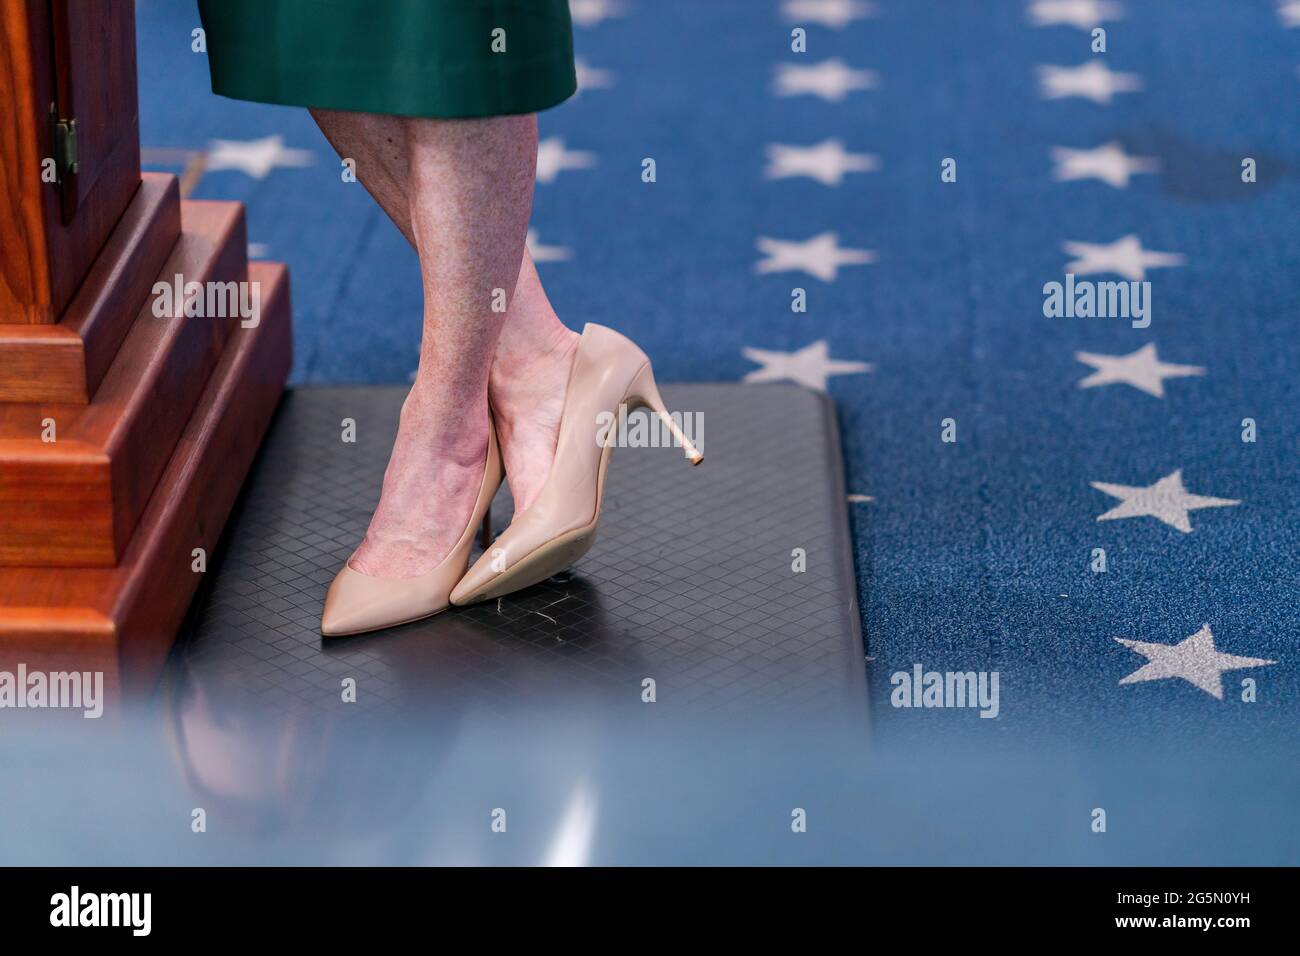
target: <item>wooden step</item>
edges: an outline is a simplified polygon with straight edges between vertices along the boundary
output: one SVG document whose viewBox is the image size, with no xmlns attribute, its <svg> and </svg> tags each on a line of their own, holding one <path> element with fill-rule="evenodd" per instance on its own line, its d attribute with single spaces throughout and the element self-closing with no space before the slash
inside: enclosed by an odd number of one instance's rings
<svg viewBox="0 0 1300 956">
<path fill-rule="evenodd" d="M 239 328 L 239 318 L 184 317 L 179 306 L 162 319 L 153 314 L 154 295 L 148 296 L 90 404 L 33 403 L 0 405 L 0 566 L 111 566 L 118 560 L 233 327 Z M 177 273 L 187 282 L 238 282 L 248 276 L 243 205 L 232 202 L 183 202 L 182 234 L 154 279 L 172 284 Z M 51 422 L 55 440 L 47 442 Z"/>
<path fill-rule="evenodd" d="M 195 549 L 203 549 L 209 562 L 224 525 L 277 404 L 291 365 L 291 331 L 288 275 L 283 265 L 259 262 L 250 267 L 250 280 L 262 283 L 261 323 L 254 329 L 237 329 L 202 393 L 117 568 L 0 568 L 0 670 L 14 671 L 20 662 L 32 670 L 102 670 L 109 689 L 148 691 L 155 682 L 202 574 L 193 571 Z"/>
<path fill-rule="evenodd" d="M 87 403 L 98 388 L 180 234 L 180 198 L 175 175 L 150 173 L 143 176 L 138 190 L 58 323 L 0 323 L 0 402 L 28 402 Z"/>
</svg>

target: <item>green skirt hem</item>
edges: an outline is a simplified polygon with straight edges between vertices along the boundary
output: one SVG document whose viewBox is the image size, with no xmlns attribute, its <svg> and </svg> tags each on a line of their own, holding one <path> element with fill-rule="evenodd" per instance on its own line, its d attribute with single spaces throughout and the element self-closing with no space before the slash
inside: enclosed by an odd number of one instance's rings
<svg viewBox="0 0 1300 956">
<path fill-rule="evenodd" d="M 577 82 L 567 0 L 224 0 L 199 0 L 214 93 L 230 98 L 285 105 L 431 118 L 472 118 L 531 113 L 555 106 L 575 93 Z"/>
<path fill-rule="evenodd" d="M 489 68 L 443 69 L 421 77 L 405 74 L 395 83 L 391 72 L 375 75 L 355 72 L 341 76 L 338 67 L 331 68 L 329 82 L 322 83 L 316 71 L 287 73 L 270 68 L 249 71 L 246 64 L 224 76 L 214 60 L 212 67 L 212 89 L 215 94 L 234 99 L 270 104 L 429 118 L 478 118 L 535 113 L 555 106 L 570 98 L 578 88 L 572 55 L 566 53 L 542 61 L 501 70 L 499 76 Z M 526 85 L 519 82 L 521 72 L 530 78 Z"/>
</svg>

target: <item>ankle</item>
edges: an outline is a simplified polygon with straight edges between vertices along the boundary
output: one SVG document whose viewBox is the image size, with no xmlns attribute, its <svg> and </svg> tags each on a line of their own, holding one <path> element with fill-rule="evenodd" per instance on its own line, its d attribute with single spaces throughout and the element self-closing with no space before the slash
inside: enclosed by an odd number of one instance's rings
<svg viewBox="0 0 1300 956">
<path fill-rule="evenodd" d="M 520 309 L 509 314 L 503 328 L 494 357 L 492 371 L 510 373 L 554 361 L 567 353 L 579 336 L 564 325 L 548 306 L 543 309 Z"/>
<path fill-rule="evenodd" d="M 558 377 L 566 382 L 580 336 L 555 319 L 552 323 L 530 325 L 526 333 L 512 335 L 508 322 L 497 349 L 489 376 L 489 387 L 493 395 L 529 393 L 539 386 L 545 387 Z"/>
<path fill-rule="evenodd" d="M 469 402 L 448 399 L 436 390 L 419 388 L 418 384 L 413 386 L 401 410 L 399 428 L 399 440 L 404 438 L 418 444 L 423 456 L 465 467 L 480 467 L 486 454 L 489 413 L 486 395 Z"/>
</svg>

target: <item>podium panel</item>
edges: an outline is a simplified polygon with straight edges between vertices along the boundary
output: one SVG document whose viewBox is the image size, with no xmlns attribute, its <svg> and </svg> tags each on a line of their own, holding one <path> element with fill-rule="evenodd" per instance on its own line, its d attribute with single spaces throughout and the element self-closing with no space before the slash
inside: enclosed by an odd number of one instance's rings
<svg viewBox="0 0 1300 956">
<path fill-rule="evenodd" d="M 0 177 L 0 324 L 53 324 L 61 317 L 141 182 L 135 52 L 135 11 L 133 2 L 81 3 L 70 0 L 5 0 L 0 6 L 0 100 L 0 166 L 6 173 Z"/>
</svg>

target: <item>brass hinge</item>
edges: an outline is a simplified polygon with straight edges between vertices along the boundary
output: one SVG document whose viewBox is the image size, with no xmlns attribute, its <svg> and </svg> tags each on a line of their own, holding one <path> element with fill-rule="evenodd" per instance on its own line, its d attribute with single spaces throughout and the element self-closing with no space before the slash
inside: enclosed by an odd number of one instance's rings
<svg viewBox="0 0 1300 956">
<path fill-rule="evenodd" d="M 78 174 L 78 152 L 77 123 L 75 119 L 64 119 L 59 116 L 57 109 L 52 103 L 50 113 L 52 128 L 52 140 L 57 182 L 62 184 L 67 176 Z"/>
</svg>

